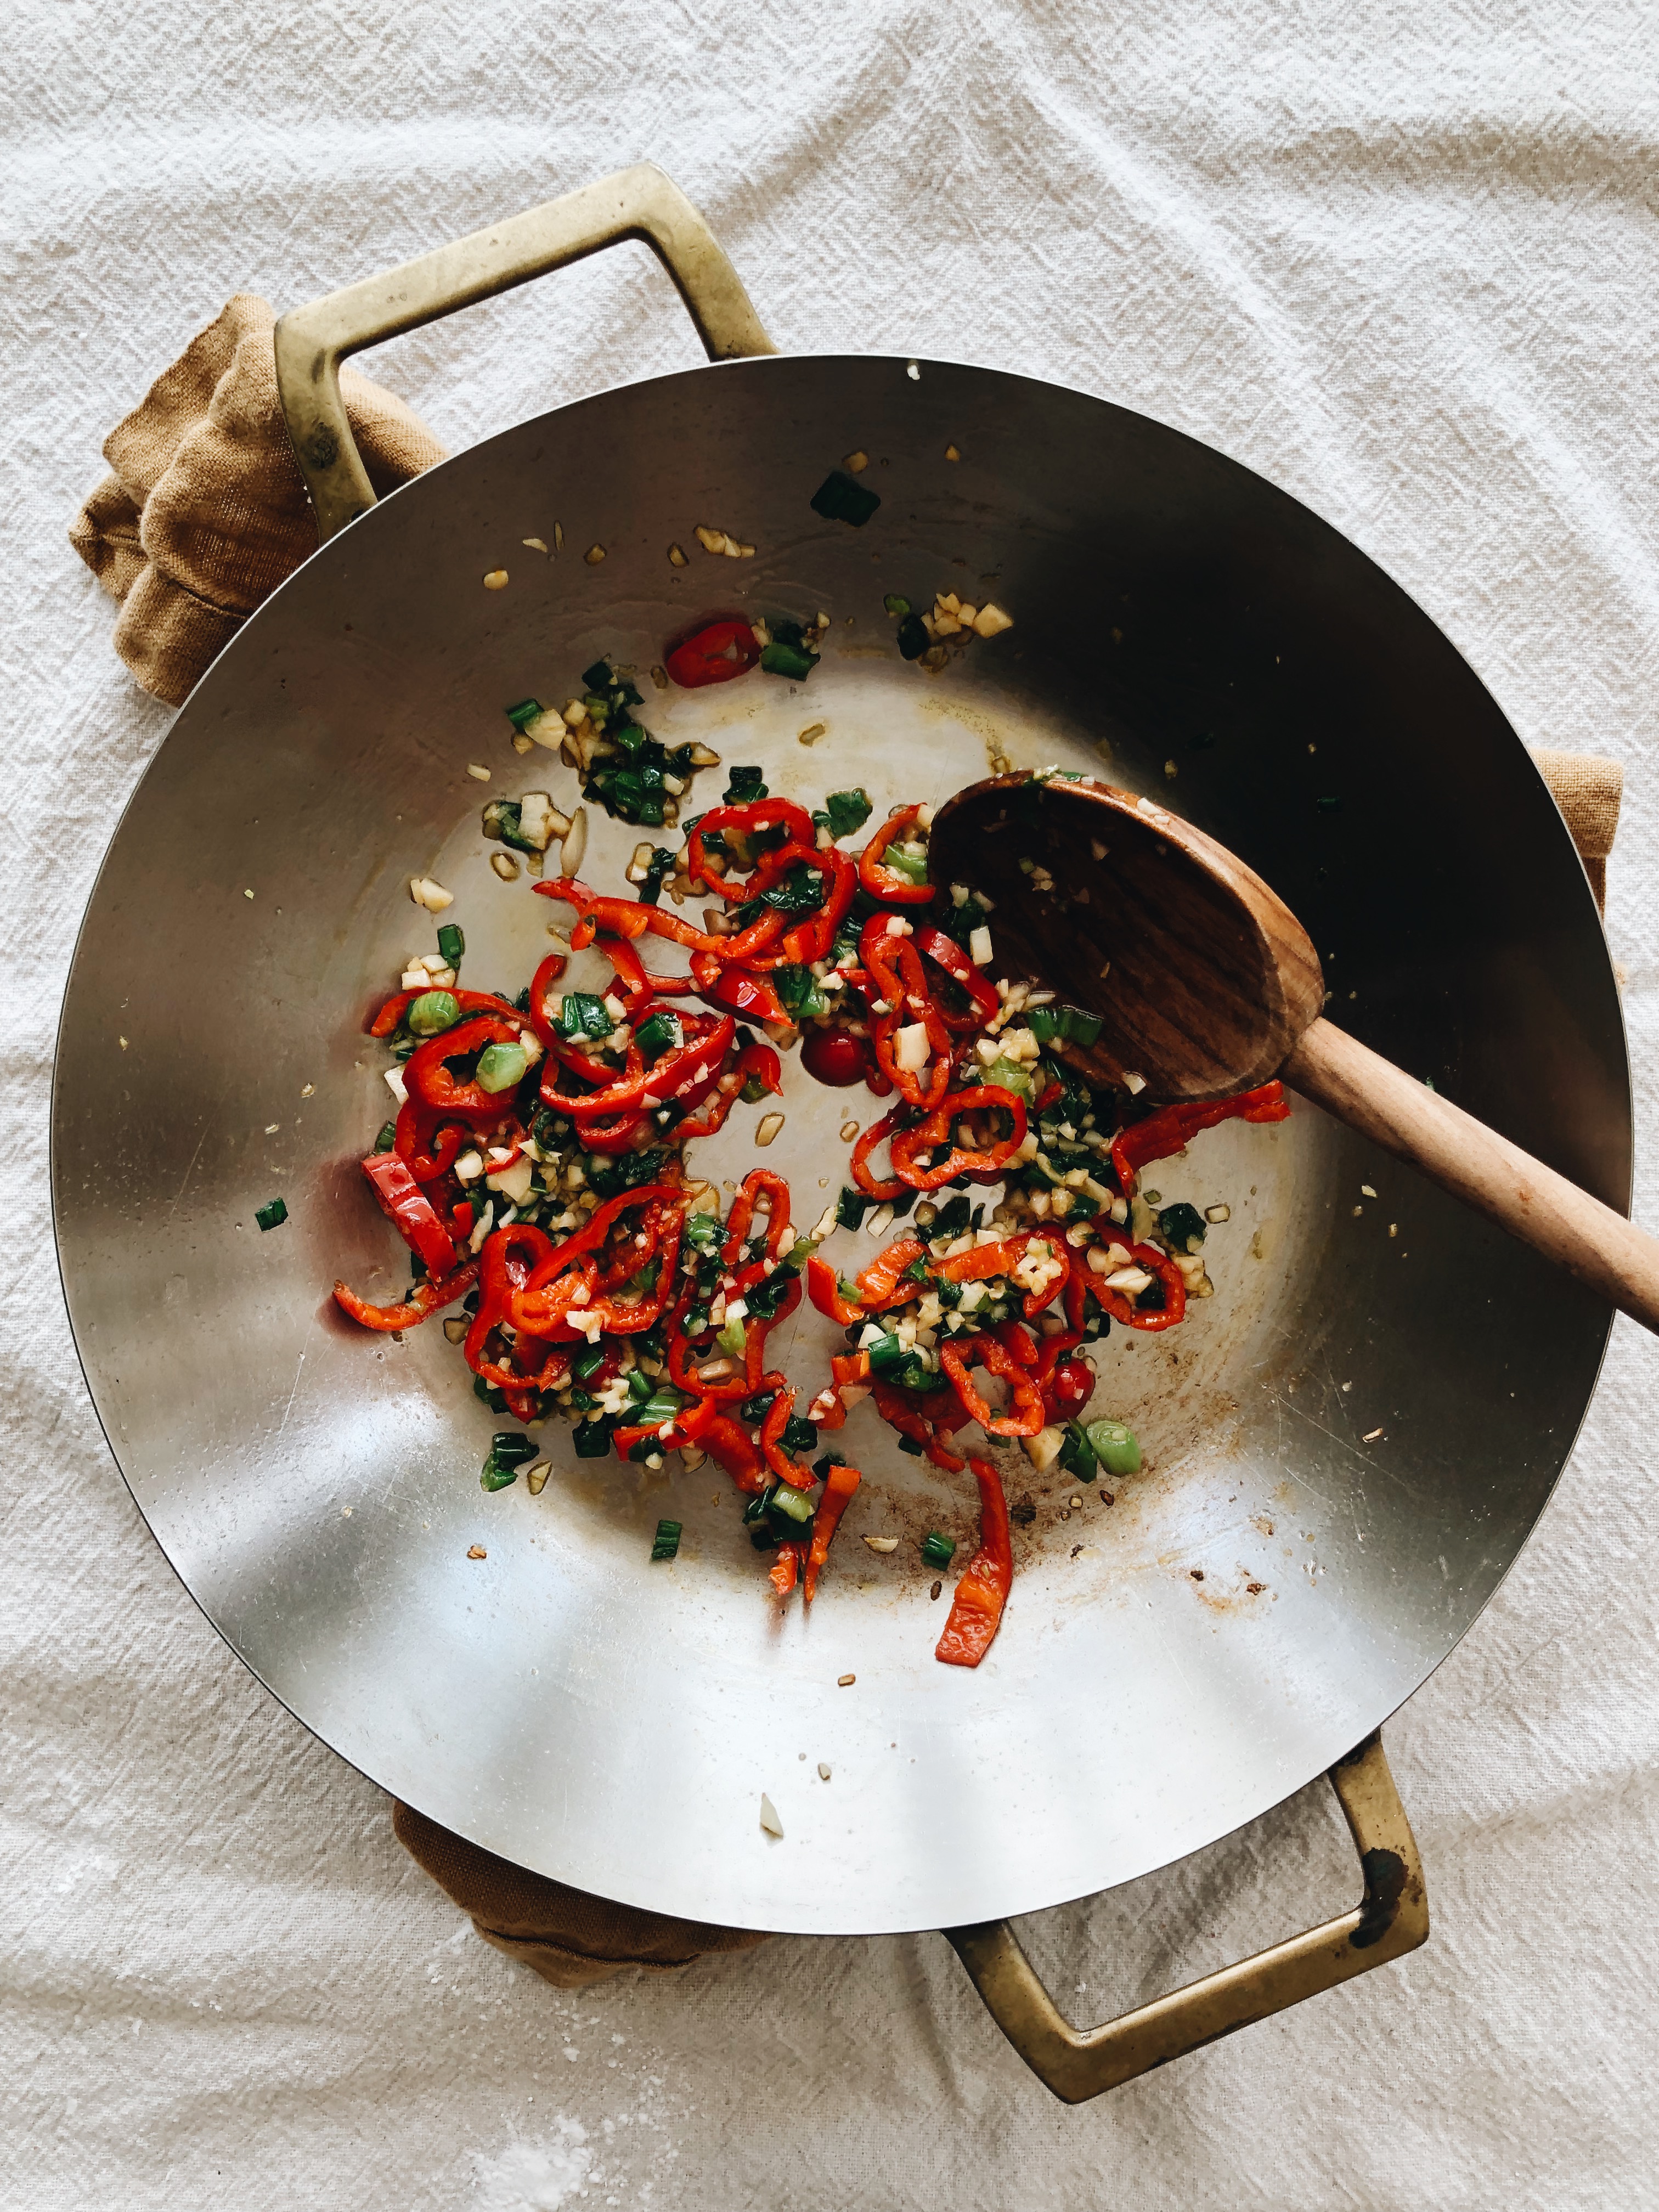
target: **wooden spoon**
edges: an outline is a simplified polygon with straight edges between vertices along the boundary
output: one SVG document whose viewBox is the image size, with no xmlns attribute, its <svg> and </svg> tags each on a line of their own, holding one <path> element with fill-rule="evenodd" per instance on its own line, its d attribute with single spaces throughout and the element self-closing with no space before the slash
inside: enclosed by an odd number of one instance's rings
<svg viewBox="0 0 1659 2212">
<path fill-rule="evenodd" d="M 966 883 L 992 900 L 998 969 L 1039 979 L 1103 1021 L 1095 1046 L 1059 1048 L 1091 1080 L 1148 1092 L 1158 1103 L 1213 1099 L 1281 1075 L 1295 1089 L 1540 1252 L 1648 1328 L 1659 1333 L 1659 1241 L 1323 1018 L 1322 966 L 1305 930 L 1266 883 L 1225 848 L 1155 803 L 1086 778 L 996 777 L 966 788 L 937 812 L 931 834 L 931 872 L 938 884 Z"/>
</svg>

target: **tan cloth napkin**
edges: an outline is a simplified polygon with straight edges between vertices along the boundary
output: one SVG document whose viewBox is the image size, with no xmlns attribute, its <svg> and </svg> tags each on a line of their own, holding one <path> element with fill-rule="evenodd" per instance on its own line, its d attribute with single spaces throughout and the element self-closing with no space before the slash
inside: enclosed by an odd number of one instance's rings
<svg viewBox="0 0 1659 2212">
<path fill-rule="evenodd" d="M 276 397 L 270 305 L 252 295 L 237 295 L 105 441 L 112 472 L 88 499 L 70 531 L 71 542 L 123 608 L 115 629 L 115 647 L 146 690 L 179 705 L 241 622 L 315 548 L 315 526 Z M 630 1966 L 672 1972 L 708 1952 L 742 1951 L 769 1940 L 763 1935 L 678 1919 L 609 1902 L 519 1869 L 399 1804 L 393 1805 L 397 1836 L 491 1943 L 562 1988 L 581 1988 Z M 445 457 L 442 448 L 414 412 L 381 388 L 347 369 L 340 380 L 349 417 L 375 490 L 384 492 Z M 1560 806 L 1601 903 L 1623 786 L 1619 763 L 1587 756 L 1540 750 L 1534 757 Z"/>
<path fill-rule="evenodd" d="M 239 293 L 107 437 L 103 452 L 113 471 L 90 496 L 70 529 L 70 542 L 122 607 L 113 635 L 117 650 L 145 690 L 178 706 L 241 623 L 317 545 L 309 499 L 290 447 L 277 395 L 273 349 L 274 312 L 263 298 Z M 382 495 L 446 456 L 443 448 L 411 409 L 349 368 L 340 378 L 346 409 L 373 485 Z"/>
</svg>

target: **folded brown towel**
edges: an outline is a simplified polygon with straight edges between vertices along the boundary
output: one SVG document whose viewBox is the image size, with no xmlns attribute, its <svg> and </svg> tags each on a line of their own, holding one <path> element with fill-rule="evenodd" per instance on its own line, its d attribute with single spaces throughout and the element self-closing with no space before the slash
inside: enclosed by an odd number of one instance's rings
<svg viewBox="0 0 1659 2212">
<path fill-rule="evenodd" d="M 89 497 L 69 533 L 76 550 L 123 608 L 113 635 L 117 650 L 147 691 L 178 706 L 241 623 L 317 545 L 310 501 L 290 446 L 275 382 L 273 309 L 258 296 L 239 293 L 108 436 L 102 450 L 113 471 Z M 342 395 L 372 483 L 383 494 L 446 456 L 443 448 L 412 410 L 349 368 L 341 374 Z"/>
<path fill-rule="evenodd" d="M 277 398 L 272 343 L 274 311 L 256 295 L 237 295 L 105 441 L 112 471 L 87 501 L 70 532 L 71 542 L 123 608 L 115 629 L 115 647 L 146 690 L 178 705 L 242 621 L 316 547 L 315 526 Z M 562 1988 L 583 1987 L 629 1966 L 672 1972 L 707 1952 L 741 1952 L 769 1940 L 764 1935 L 689 1922 L 600 1899 L 503 1861 L 399 1803 L 392 1808 L 398 1838 L 494 1945 Z M 341 374 L 343 397 L 373 485 L 383 493 L 445 457 L 442 448 L 415 413 L 388 392 L 349 369 Z M 1618 763 L 1589 756 L 1540 751 L 1534 756 L 1562 810 L 1601 903 L 1623 787 Z"/>
</svg>

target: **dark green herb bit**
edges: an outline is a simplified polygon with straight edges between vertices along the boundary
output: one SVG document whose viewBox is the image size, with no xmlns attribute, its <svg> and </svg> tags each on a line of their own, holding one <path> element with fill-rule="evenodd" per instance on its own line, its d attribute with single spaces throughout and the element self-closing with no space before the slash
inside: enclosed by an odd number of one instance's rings
<svg viewBox="0 0 1659 2212">
<path fill-rule="evenodd" d="M 861 1226 L 866 1212 L 875 1201 L 852 1188 L 843 1187 L 837 1198 L 836 1208 L 836 1221 L 837 1226 L 854 1230 Z M 963 1218 L 965 1224 L 966 1209 L 964 1205 Z"/>
<path fill-rule="evenodd" d="M 387 1121 L 380 1128 L 374 1143 L 374 1153 L 383 1154 L 395 1148 L 396 1129 L 395 1121 Z"/>
<path fill-rule="evenodd" d="M 969 1225 L 970 1206 L 965 1196 L 957 1195 L 948 1201 L 939 1211 L 933 1225 L 933 1238 L 947 1237 L 953 1238 L 964 1232 Z"/>
<path fill-rule="evenodd" d="M 614 1024 L 602 998 L 591 994 L 579 992 L 564 994 L 554 1024 L 562 1036 L 574 1042 L 582 1037 L 596 1040 L 608 1036 Z"/>
<path fill-rule="evenodd" d="M 860 788 L 829 793 L 823 809 L 813 811 L 811 817 L 815 826 L 828 830 L 833 840 L 839 840 L 854 833 L 867 822 L 873 809 L 866 793 Z"/>
<path fill-rule="evenodd" d="M 1206 1224 L 1195 1206 L 1185 1202 L 1178 1202 L 1164 1208 L 1158 1216 L 1159 1233 L 1172 1249 L 1190 1255 L 1198 1251 L 1206 1238 Z"/>
<path fill-rule="evenodd" d="M 503 799 L 490 801 L 482 809 L 482 827 L 484 836 L 527 853 L 538 852 L 543 849 L 521 833 L 521 806 L 519 801 Z"/>
<path fill-rule="evenodd" d="M 803 680 L 809 677 L 820 657 L 802 648 L 775 639 L 762 650 L 759 665 L 763 672 L 793 680 Z"/>
<path fill-rule="evenodd" d="M 683 1233 L 684 1241 L 691 1246 L 705 1249 L 717 1246 L 722 1242 L 724 1233 L 722 1225 L 716 1216 L 709 1212 L 694 1212 L 687 1218 Z"/>
<path fill-rule="evenodd" d="M 908 660 L 915 660 L 928 650 L 933 641 L 921 618 L 912 612 L 901 621 L 896 635 L 896 641 L 902 657 Z"/>
<path fill-rule="evenodd" d="M 854 527 L 861 527 L 869 520 L 881 504 L 879 495 L 862 485 L 842 470 L 832 470 L 812 497 L 809 504 L 823 519 L 841 520 Z"/>
<path fill-rule="evenodd" d="M 847 1462 L 842 1455 L 834 1450 L 827 1450 L 813 1463 L 812 1473 L 821 1481 L 826 1480 L 830 1467 L 845 1466 Z"/>
<path fill-rule="evenodd" d="M 680 1046 L 684 1032 L 678 1015 L 672 1010 L 659 1008 L 634 1031 L 635 1040 L 647 1061 L 653 1063 L 665 1053 Z"/>
<path fill-rule="evenodd" d="M 786 915 L 799 917 L 815 911 L 823 905 L 826 890 L 826 877 L 822 870 L 798 861 L 780 882 L 761 895 L 762 903 Z"/>
<path fill-rule="evenodd" d="M 762 768 L 753 765 L 738 765 L 729 769 L 727 787 L 723 796 L 723 803 L 729 805 L 748 803 L 767 796 L 767 788 L 763 782 Z"/>
<path fill-rule="evenodd" d="M 255 1219 L 260 1231 L 267 1231 L 284 1224 L 288 1218 L 288 1211 L 284 1200 L 279 1196 L 256 1210 Z"/>
<path fill-rule="evenodd" d="M 1053 1004 L 1030 1008 L 1026 1018 L 1040 1044 L 1047 1045 L 1059 1039 L 1072 1041 L 1086 1047 L 1096 1043 L 1103 1026 L 1102 1018 L 1073 1006 Z"/>
<path fill-rule="evenodd" d="M 651 1562 L 672 1561 L 677 1555 L 683 1530 L 683 1523 L 664 1517 L 658 1522 L 650 1554 Z"/>
<path fill-rule="evenodd" d="M 493 1437 L 490 1452 L 483 1464 L 480 1486 L 489 1492 L 507 1486 L 515 1480 L 520 1468 L 537 1457 L 538 1448 L 532 1439 L 520 1431 L 498 1432 Z"/>
<path fill-rule="evenodd" d="M 955 1542 L 938 1531 L 933 1531 L 924 1539 L 921 1547 L 922 1559 L 927 1565 L 942 1570 L 949 1566 L 957 1547 Z"/>
<path fill-rule="evenodd" d="M 803 1451 L 811 1448 L 817 1441 L 817 1430 L 813 1423 L 801 1417 L 792 1417 L 786 1423 L 781 1433 L 781 1442 L 786 1449 Z"/>
<path fill-rule="evenodd" d="M 1097 1468 L 1097 1456 L 1081 1425 L 1073 1422 L 1066 1425 L 1065 1440 L 1058 1455 L 1058 1464 L 1079 1481 L 1092 1482 L 1096 1478 Z"/>
<path fill-rule="evenodd" d="M 442 924 L 437 931 L 437 943 L 440 954 L 451 967 L 459 969 L 465 954 L 465 945 L 464 933 L 459 926 L 453 924 Z"/>
<path fill-rule="evenodd" d="M 673 870 L 678 856 L 673 848 L 656 848 L 653 852 L 643 878 L 635 890 L 635 896 L 640 902 L 653 906 L 659 903 L 661 890 L 665 878 Z"/>
<path fill-rule="evenodd" d="M 773 971 L 773 986 L 785 1008 L 801 1020 L 828 1013 L 830 1010 L 830 1000 L 809 965 L 799 963 L 786 963 Z"/>
<path fill-rule="evenodd" d="M 905 1346 L 896 1333 L 886 1333 L 867 1346 L 871 1373 L 883 1382 L 921 1393 L 933 1388 L 937 1380 L 917 1350 Z"/>
<path fill-rule="evenodd" d="M 544 710 L 538 701 L 531 696 L 505 709 L 507 718 L 516 730 L 523 733 L 529 723 L 538 719 Z"/>
<path fill-rule="evenodd" d="M 885 595 L 884 601 L 884 611 L 890 616 L 902 617 L 909 615 L 912 611 L 911 604 L 908 599 L 899 594 L 891 593 Z"/>
<path fill-rule="evenodd" d="M 572 1371 L 579 1381 L 585 1381 L 595 1374 L 607 1356 L 603 1347 L 596 1344 L 588 1346 L 576 1355 L 572 1364 Z"/>
<path fill-rule="evenodd" d="M 1316 805 L 1320 811 L 1329 812 L 1339 811 L 1341 805 L 1340 797 L 1334 795 L 1324 795 L 1317 798 Z"/>
<path fill-rule="evenodd" d="M 596 1164 L 587 1172 L 588 1185 L 603 1199 L 611 1199 L 627 1190 L 641 1187 L 656 1181 L 672 1156 L 665 1147 L 612 1156 L 593 1155 Z"/>
<path fill-rule="evenodd" d="M 613 1431 L 617 1425 L 614 1415 L 605 1414 L 596 1418 L 591 1418 L 578 1425 L 573 1431 L 572 1443 L 578 1456 L 601 1458 L 610 1454 Z"/>
</svg>

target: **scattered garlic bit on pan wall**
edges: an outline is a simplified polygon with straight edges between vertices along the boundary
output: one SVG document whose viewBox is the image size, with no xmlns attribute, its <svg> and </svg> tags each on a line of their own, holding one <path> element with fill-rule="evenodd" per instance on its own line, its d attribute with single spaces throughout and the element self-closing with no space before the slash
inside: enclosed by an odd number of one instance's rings
<svg viewBox="0 0 1659 2212">
<path fill-rule="evenodd" d="M 869 456 L 866 451 L 860 449 L 844 457 L 842 465 L 848 473 L 858 474 L 868 466 Z"/>
<path fill-rule="evenodd" d="M 705 550 L 713 555 L 721 555 L 730 557 L 753 557 L 756 550 L 755 545 L 740 541 L 725 531 L 700 525 L 695 526 L 695 534 Z"/>
<path fill-rule="evenodd" d="M 511 882 L 516 880 L 520 872 L 519 864 L 514 857 L 505 853 L 497 853 L 490 855 L 490 866 L 502 882 Z"/>
<path fill-rule="evenodd" d="M 957 462 L 960 460 L 961 455 L 957 447 L 953 443 L 948 445 L 945 450 L 945 458 L 951 462 Z"/>
<path fill-rule="evenodd" d="M 688 565 L 688 556 L 678 543 L 670 544 L 667 556 L 671 564 L 678 568 L 683 568 Z"/>
<path fill-rule="evenodd" d="M 773 1112 L 766 1115 L 757 1126 L 755 1135 L 755 1141 L 757 1146 L 769 1146 L 784 1126 L 785 1115 L 780 1112 Z"/>
<path fill-rule="evenodd" d="M 603 545 L 596 542 L 591 545 L 583 556 L 586 565 L 596 566 L 604 561 L 606 556 L 606 550 Z"/>
<path fill-rule="evenodd" d="M 525 546 L 545 555 L 549 553 L 549 548 L 545 541 L 538 537 L 526 537 L 521 542 Z"/>
<path fill-rule="evenodd" d="M 433 913 L 441 912 L 453 903 L 453 896 L 433 879 L 422 877 L 410 879 L 410 893 L 413 902 Z"/>
<path fill-rule="evenodd" d="M 484 587 L 489 590 L 498 591 L 505 587 L 509 581 L 508 572 L 504 568 L 497 568 L 486 573 L 483 578 Z"/>
<path fill-rule="evenodd" d="M 780 1818 L 768 1795 L 762 1793 L 759 1819 L 761 1827 L 769 1835 L 781 1839 L 784 1833 Z"/>
<path fill-rule="evenodd" d="M 564 536 L 562 525 L 556 520 L 554 526 L 554 543 L 556 553 L 562 548 Z"/>
<path fill-rule="evenodd" d="M 473 763 L 468 764 L 466 771 L 467 775 L 476 781 L 485 782 L 491 781 L 491 773 L 488 767 L 479 763 Z"/>
</svg>

